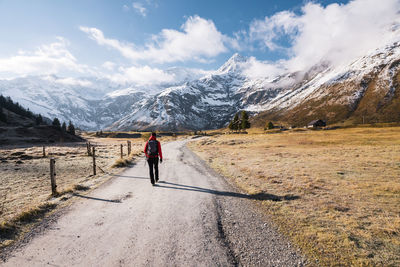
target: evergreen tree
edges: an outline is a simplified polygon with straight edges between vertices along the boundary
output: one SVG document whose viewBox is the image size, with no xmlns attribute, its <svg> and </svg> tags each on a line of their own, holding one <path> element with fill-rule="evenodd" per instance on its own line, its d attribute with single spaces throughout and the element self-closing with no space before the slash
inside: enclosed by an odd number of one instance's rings
<svg viewBox="0 0 400 267">
<path fill-rule="evenodd" d="M 64 132 L 68 131 L 67 130 L 66 124 L 64 121 L 61 127 L 61 130 Z"/>
<path fill-rule="evenodd" d="M 1 107 L 5 107 L 6 99 L 3 95 L 0 95 L 0 105 Z"/>
<path fill-rule="evenodd" d="M 238 130 L 240 129 L 239 120 L 239 116 L 237 112 L 234 117 L 232 122 L 233 126 L 233 130 Z"/>
<path fill-rule="evenodd" d="M 249 119 L 249 117 L 246 111 L 242 111 L 241 114 L 241 118 L 240 129 L 244 129 L 243 130 L 250 128 L 250 123 L 248 119 Z"/>
<path fill-rule="evenodd" d="M 231 120 L 228 126 L 228 127 L 232 132 L 233 128 L 233 120 Z"/>
<path fill-rule="evenodd" d="M 266 129 L 273 129 L 274 127 L 274 125 L 271 121 L 266 124 Z"/>
<path fill-rule="evenodd" d="M 3 109 L 1 105 L 0 106 L 0 121 L 5 122 L 7 122 L 7 116 L 6 115 L 3 111 Z"/>
<path fill-rule="evenodd" d="M 19 115 L 24 117 L 35 118 L 35 115 L 28 109 L 23 108 L 18 102 L 16 102 L 14 103 L 10 97 L 5 97 L 2 95 L 0 95 L 0 106 L 6 109 Z"/>
<path fill-rule="evenodd" d="M 61 129 L 61 125 L 60 122 L 58 118 L 54 118 L 54 119 L 52 123 L 53 126 L 60 130 Z"/>
<path fill-rule="evenodd" d="M 67 132 L 72 135 L 75 135 L 75 128 L 71 121 L 69 121 L 69 126 L 68 124 Z"/>
<path fill-rule="evenodd" d="M 36 118 L 36 125 L 40 125 L 43 124 L 43 119 L 40 113 Z"/>
</svg>

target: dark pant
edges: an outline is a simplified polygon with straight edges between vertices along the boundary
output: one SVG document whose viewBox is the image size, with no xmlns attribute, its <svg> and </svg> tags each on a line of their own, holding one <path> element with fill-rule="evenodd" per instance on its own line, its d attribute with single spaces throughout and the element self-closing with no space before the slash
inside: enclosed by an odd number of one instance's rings
<svg viewBox="0 0 400 267">
<path fill-rule="evenodd" d="M 148 158 L 147 161 L 149 165 L 150 177 L 151 183 L 154 184 L 156 179 L 157 182 L 159 178 L 158 167 L 158 157 L 155 158 Z M 154 178 L 153 167 L 155 171 L 155 181 Z"/>
</svg>

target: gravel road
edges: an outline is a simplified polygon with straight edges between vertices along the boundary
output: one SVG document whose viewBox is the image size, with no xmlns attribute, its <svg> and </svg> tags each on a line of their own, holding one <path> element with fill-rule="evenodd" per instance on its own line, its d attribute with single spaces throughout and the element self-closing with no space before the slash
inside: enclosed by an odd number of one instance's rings
<svg viewBox="0 0 400 267">
<path fill-rule="evenodd" d="M 26 245 L 16 250 L 1 266 L 216 266 L 302 266 L 305 262 L 299 252 L 294 250 L 286 240 L 280 236 L 268 221 L 254 206 L 254 201 L 248 195 L 237 192 L 221 177 L 208 167 L 184 145 L 186 141 L 174 141 L 163 146 L 164 162 L 160 166 L 160 181 L 156 186 L 152 186 L 148 177 L 148 169 L 143 160 L 88 195 L 77 195 L 78 201 L 44 231 L 36 236 Z"/>
</svg>

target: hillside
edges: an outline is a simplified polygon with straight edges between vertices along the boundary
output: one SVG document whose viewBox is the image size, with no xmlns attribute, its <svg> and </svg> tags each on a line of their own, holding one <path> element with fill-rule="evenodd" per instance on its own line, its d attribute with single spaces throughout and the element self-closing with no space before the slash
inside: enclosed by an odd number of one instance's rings
<svg viewBox="0 0 400 267">
<path fill-rule="evenodd" d="M 330 123 L 342 122 L 347 120 L 355 123 L 400 122 L 400 89 L 399 85 L 400 79 L 400 51 L 399 49 L 400 43 L 396 42 L 391 45 L 375 51 L 371 54 L 357 60 L 340 72 L 328 68 L 306 84 L 290 91 L 291 97 L 298 96 L 299 100 L 297 104 L 288 106 L 286 109 L 275 107 L 261 113 L 253 118 L 253 123 L 258 126 L 263 126 L 266 120 L 281 121 L 294 125 L 301 126 L 316 118 L 321 118 L 326 120 Z M 321 77 L 326 76 L 329 78 L 325 82 Z"/>
<path fill-rule="evenodd" d="M 10 145 L 26 143 L 45 143 L 68 142 L 73 142 L 82 141 L 83 139 L 77 136 L 62 131 L 56 127 L 46 124 L 49 123 L 49 119 L 40 117 L 42 115 L 36 115 L 31 112 L 9 98 L 5 98 L 0 95 L 0 145 Z"/>
</svg>

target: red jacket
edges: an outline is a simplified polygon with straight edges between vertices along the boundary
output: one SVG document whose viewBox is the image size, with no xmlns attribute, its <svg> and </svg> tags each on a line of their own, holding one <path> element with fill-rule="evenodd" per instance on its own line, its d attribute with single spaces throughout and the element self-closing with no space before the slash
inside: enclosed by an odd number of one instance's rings
<svg viewBox="0 0 400 267">
<path fill-rule="evenodd" d="M 152 157 L 150 158 L 160 157 L 158 158 L 162 159 L 162 152 L 160 142 L 155 139 L 157 138 L 153 136 L 152 135 L 149 139 L 149 141 L 151 140 L 155 140 L 157 141 L 158 147 L 158 155 L 156 156 L 150 156 L 147 154 L 148 142 L 148 140 L 146 143 L 144 148 L 144 152 L 147 158 Z"/>
</svg>

